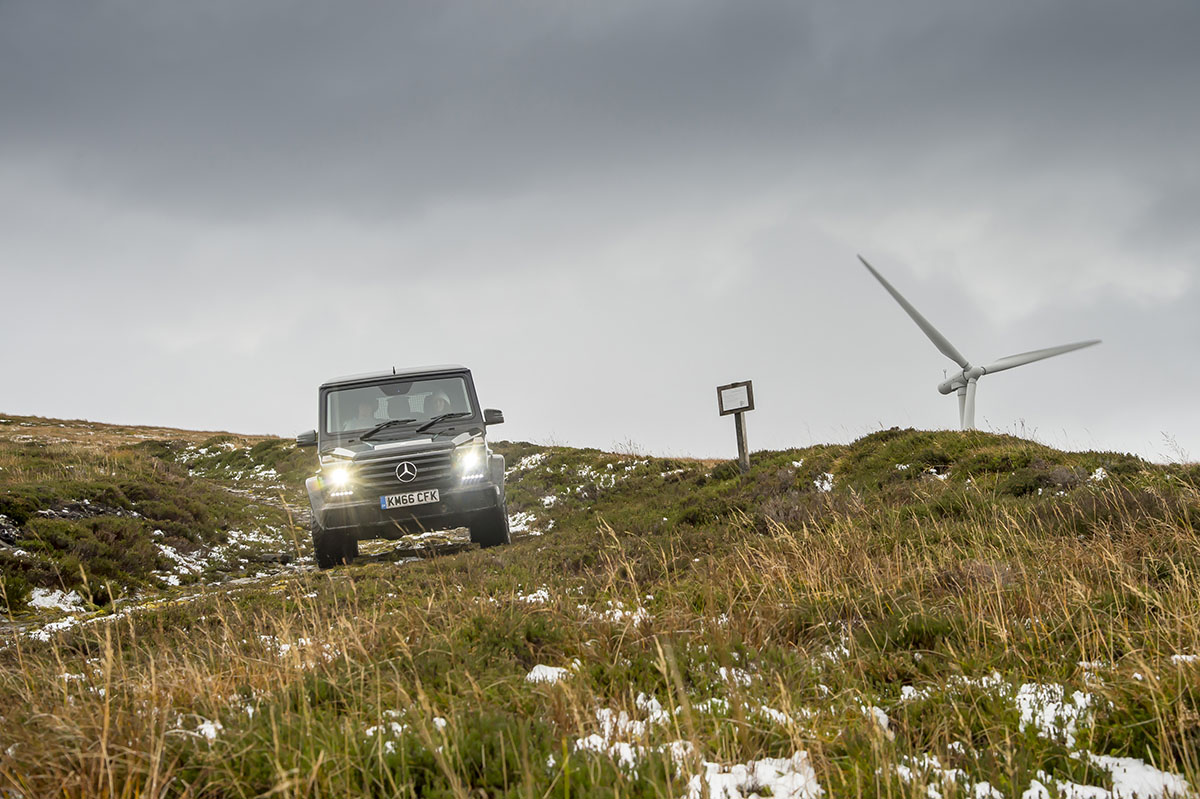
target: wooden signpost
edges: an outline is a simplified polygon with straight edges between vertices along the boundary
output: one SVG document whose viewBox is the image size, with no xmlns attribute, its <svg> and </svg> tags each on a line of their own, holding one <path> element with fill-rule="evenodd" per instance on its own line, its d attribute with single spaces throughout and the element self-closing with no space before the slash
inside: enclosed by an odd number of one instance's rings
<svg viewBox="0 0 1200 799">
<path fill-rule="evenodd" d="M 746 433 L 745 412 L 754 410 L 754 402 L 752 381 L 741 381 L 717 387 L 719 413 L 723 416 L 732 414 L 735 418 L 735 426 L 739 457 L 739 463 L 742 473 L 749 472 L 749 453 Z"/>
</svg>

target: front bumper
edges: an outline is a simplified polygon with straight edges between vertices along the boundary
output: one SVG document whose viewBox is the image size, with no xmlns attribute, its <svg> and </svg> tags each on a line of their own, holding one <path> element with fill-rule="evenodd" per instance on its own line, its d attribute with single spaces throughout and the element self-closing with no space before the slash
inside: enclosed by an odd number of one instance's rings
<svg viewBox="0 0 1200 799">
<path fill-rule="evenodd" d="M 413 533 L 467 526 L 475 513 L 500 506 L 502 502 L 501 488 L 491 483 L 468 486 L 431 486 L 439 489 L 439 502 L 387 510 L 380 509 L 379 495 L 326 501 L 313 508 L 314 519 L 319 526 L 327 530 L 353 531 L 357 539 L 394 538 Z"/>
</svg>

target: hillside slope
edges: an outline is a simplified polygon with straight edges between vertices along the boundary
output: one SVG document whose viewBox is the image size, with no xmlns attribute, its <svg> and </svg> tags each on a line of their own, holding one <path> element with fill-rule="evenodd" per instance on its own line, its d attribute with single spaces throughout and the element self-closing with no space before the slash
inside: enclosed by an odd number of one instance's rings
<svg viewBox="0 0 1200 799">
<path fill-rule="evenodd" d="M 423 559 L 371 560 L 322 573 L 309 568 L 299 489 L 307 457 L 287 441 L 8 417 L 0 426 L 0 564 L 12 617 L 0 647 L 0 784 L 27 795 L 334 796 L 592 796 L 1020 796 L 1181 794 L 1200 777 L 1200 623 L 1197 467 L 1159 466 L 1113 453 L 1063 453 L 1018 439 L 979 433 L 879 432 L 851 444 L 755 454 L 748 476 L 728 463 L 654 458 L 524 444 L 498 444 L 509 461 L 509 509 L 520 538 L 510 547 Z M 72 592 L 77 600 L 31 609 L 29 599 Z"/>
</svg>

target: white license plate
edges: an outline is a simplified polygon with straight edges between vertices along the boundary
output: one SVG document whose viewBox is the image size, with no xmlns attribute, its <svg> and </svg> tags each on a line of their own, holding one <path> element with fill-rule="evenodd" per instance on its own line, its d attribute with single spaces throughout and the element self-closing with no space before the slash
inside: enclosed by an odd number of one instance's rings
<svg viewBox="0 0 1200 799">
<path fill-rule="evenodd" d="M 411 492 L 403 494 L 382 496 L 380 500 L 381 509 L 392 509 L 439 502 L 439 489 L 428 489 L 421 491 Z"/>
</svg>

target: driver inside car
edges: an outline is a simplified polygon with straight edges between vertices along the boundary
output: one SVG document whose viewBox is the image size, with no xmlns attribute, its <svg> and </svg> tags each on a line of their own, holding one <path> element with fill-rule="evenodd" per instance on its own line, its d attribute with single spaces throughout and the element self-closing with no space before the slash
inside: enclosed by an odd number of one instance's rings
<svg viewBox="0 0 1200 799">
<path fill-rule="evenodd" d="M 425 414 L 431 418 L 453 411 L 452 403 L 448 396 L 444 391 L 439 390 L 434 392 L 426 399 L 425 406 Z"/>
</svg>

